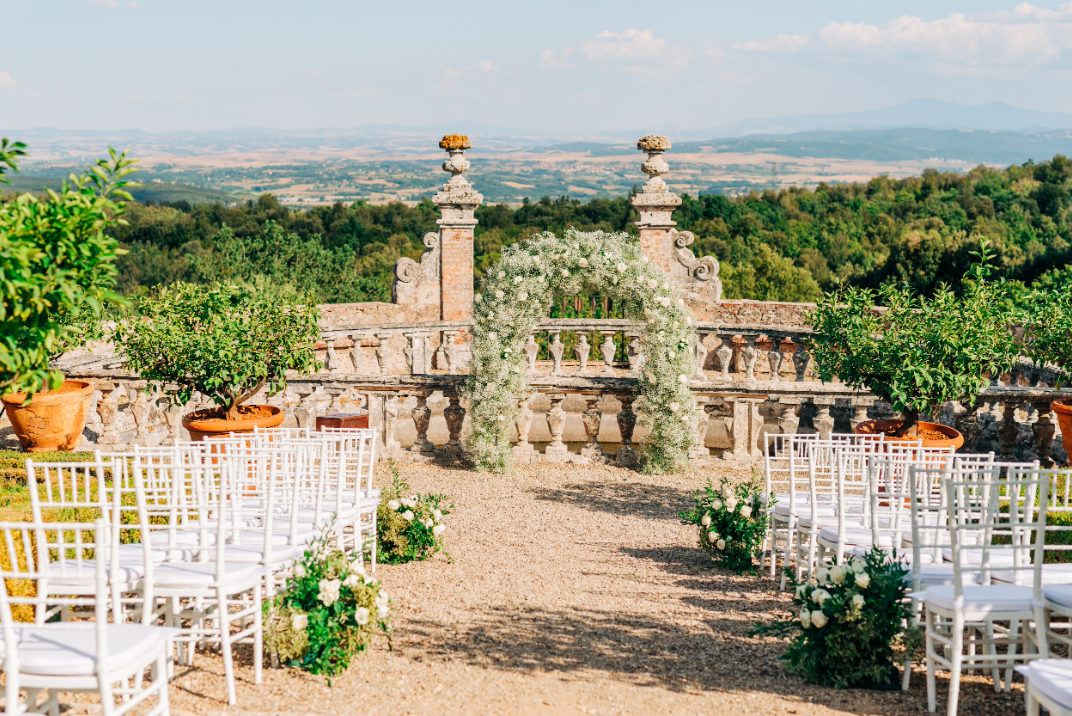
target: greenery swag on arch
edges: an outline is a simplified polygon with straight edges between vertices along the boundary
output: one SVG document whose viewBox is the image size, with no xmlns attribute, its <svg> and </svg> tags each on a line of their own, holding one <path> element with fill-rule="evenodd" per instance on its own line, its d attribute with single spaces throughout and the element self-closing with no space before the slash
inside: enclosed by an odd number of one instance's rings
<svg viewBox="0 0 1072 716">
<path fill-rule="evenodd" d="M 694 348 L 696 337 L 679 285 L 643 256 L 638 241 L 624 233 L 582 232 L 569 228 L 562 239 L 547 231 L 504 249 L 501 259 L 486 275 L 482 294 L 476 296 L 471 362 L 466 392 L 471 404 L 472 434 L 469 445 L 477 470 L 505 473 L 512 466 L 511 431 L 529 387 L 526 355 L 522 346 L 549 311 L 556 290 L 570 296 L 594 291 L 608 296 L 624 308 L 625 316 L 640 325 L 644 357 L 638 381 L 639 396 L 634 405 L 640 422 L 649 432 L 641 447 L 641 469 L 646 472 L 684 471 L 696 431 L 696 402 L 688 384 L 695 371 Z"/>
</svg>

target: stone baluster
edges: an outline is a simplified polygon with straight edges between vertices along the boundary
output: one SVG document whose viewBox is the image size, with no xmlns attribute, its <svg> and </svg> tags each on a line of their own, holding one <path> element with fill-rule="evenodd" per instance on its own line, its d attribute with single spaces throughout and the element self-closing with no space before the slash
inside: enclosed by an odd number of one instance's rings
<svg viewBox="0 0 1072 716">
<path fill-rule="evenodd" d="M 1050 454 L 1052 448 L 1052 444 L 1056 431 L 1053 412 L 1050 406 L 1050 398 L 1048 398 L 1041 401 L 1034 402 L 1033 406 L 1036 418 L 1032 428 L 1038 459 L 1043 466 L 1050 467 L 1054 465 L 1054 461 Z"/>
<path fill-rule="evenodd" d="M 781 349 L 782 338 L 775 336 L 770 336 L 771 348 L 768 352 L 768 361 L 770 369 L 770 381 L 781 381 L 781 372 L 784 360 L 784 355 Z"/>
<path fill-rule="evenodd" d="M 335 338 L 330 335 L 322 337 L 326 344 L 326 358 L 325 367 L 328 372 L 332 373 L 336 373 L 340 372 L 342 368 L 342 364 L 337 354 L 335 346 Z"/>
<path fill-rule="evenodd" d="M 566 419 L 566 412 L 562 405 L 566 395 L 561 393 L 553 393 L 548 395 L 551 405 L 546 417 L 548 428 L 552 438 L 545 450 L 545 456 L 552 461 L 563 461 L 568 453 L 568 449 L 562 440 Z"/>
<path fill-rule="evenodd" d="M 751 382 L 756 380 L 755 369 L 758 357 L 758 349 L 755 347 L 757 336 L 745 336 L 746 345 L 741 351 L 741 356 L 745 362 L 745 373 L 744 380 Z"/>
<path fill-rule="evenodd" d="M 412 417 L 416 431 L 416 438 L 413 445 L 409 448 L 411 452 L 430 452 L 434 450 L 434 445 L 427 437 L 431 414 L 431 410 L 427 405 L 429 391 L 418 391 L 414 393 L 417 405 L 412 411 Z"/>
<path fill-rule="evenodd" d="M 814 426 L 819 435 L 821 440 L 828 440 L 832 434 L 834 429 L 835 421 L 830 412 L 832 407 L 835 403 L 835 399 L 831 397 L 817 397 L 812 400 L 817 409 L 817 413 L 813 421 Z"/>
<path fill-rule="evenodd" d="M 518 416 L 515 421 L 518 437 L 518 441 L 512 449 L 514 460 L 519 463 L 528 463 L 532 461 L 535 450 L 529 441 L 529 437 L 533 416 L 533 412 L 530 406 L 530 397 L 523 397 L 519 402 Z"/>
<path fill-rule="evenodd" d="M 761 453 L 758 443 L 760 431 L 762 427 L 762 418 L 759 412 L 759 404 L 763 402 L 763 398 L 745 398 L 739 397 L 734 399 L 732 408 L 733 414 L 731 448 L 726 458 L 741 461 L 750 460 Z"/>
<path fill-rule="evenodd" d="M 423 375 L 430 372 L 428 364 L 427 345 L 427 335 L 417 332 L 405 334 L 408 342 L 404 352 L 410 367 L 411 374 L 416 375 Z"/>
<path fill-rule="evenodd" d="M 1019 424 L 1016 420 L 1016 413 L 1020 403 L 1008 398 L 1002 404 L 1002 419 L 998 426 L 998 440 L 1001 446 L 1002 454 L 1002 459 L 1009 461 L 1013 460 L 1013 454 L 1020 428 Z"/>
<path fill-rule="evenodd" d="M 636 422 L 636 416 L 632 408 L 635 397 L 631 395 L 622 395 L 618 397 L 622 407 L 617 416 L 617 422 L 621 438 L 621 443 L 615 459 L 617 466 L 630 467 L 636 465 L 638 457 L 636 450 L 632 443 L 632 438 Z"/>
<path fill-rule="evenodd" d="M 600 395 L 586 395 L 584 398 L 588 407 L 582 415 L 582 421 L 587 440 L 581 451 L 581 456 L 591 462 L 596 462 L 602 458 L 602 452 L 598 442 L 598 436 L 601 424 L 602 412 L 596 408 Z"/>
<path fill-rule="evenodd" d="M 444 334 L 443 353 L 447 363 L 447 368 L 450 374 L 457 374 L 459 369 L 459 353 L 457 343 L 457 338 L 461 331 L 457 330 L 446 330 Z"/>
<path fill-rule="evenodd" d="M 780 397 L 779 402 L 783 409 L 779 421 L 779 428 L 781 433 L 789 435 L 797 434 L 799 430 L 801 402 L 800 398 Z"/>
<path fill-rule="evenodd" d="M 638 376 L 642 367 L 644 361 L 644 357 L 639 336 L 635 334 L 627 334 L 630 338 L 627 348 L 627 355 L 629 366 L 629 375 L 633 377 Z"/>
<path fill-rule="evenodd" d="M 706 380 L 706 376 L 704 370 L 707 357 L 709 351 L 704 342 L 707 334 L 698 331 L 695 347 L 696 370 L 694 376 L 698 380 Z"/>
<path fill-rule="evenodd" d="M 361 344 L 363 337 L 361 334 L 351 334 L 349 337 L 352 343 L 352 346 L 349 355 L 353 368 L 353 373 L 359 375 L 363 374 L 364 363 L 361 348 Z"/>
<path fill-rule="evenodd" d="M 806 344 L 802 342 L 794 341 L 795 345 L 795 351 L 792 356 L 793 363 L 796 374 L 796 382 L 805 382 L 805 376 L 811 361 L 811 354 Z"/>
<path fill-rule="evenodd" d="M 588 367 L 588 363 L 591 347 L 588 342 L 588 337 L 586 332 L 579 332 L 578 340 L 575 351 L 578 360 L 579 368 L 577 374 L 579 376 L 585 376 L 589 375 Z"/>
<path fill-rule="evenodd" d="M 869 419 L 868 411 L 875 401 L 874 397 L 860 397 L 852 399 L 851 404 L 855 407 L 853 422 L 854 428 Z"/>
<path fill-rule="evenodd" d="M 697 421 L 695 439 L 694 445 L 690 448 L 689 455 L 689 459 L 706 459 L 710 457 L 710 451 L 706 446 L 706 439 L 710 417 L 707 411 L 706 398 L 698 396 L 697 400 L 696 417 Z"/>
<path fill-rule="evenodd" d="M 393 352 L 389 344 L 391 334 L 387 333 L 378 333 L 377 337 L 379 341 L 379 345 L 376 349 L 376 356 L 381 375 L 388 375 L 390 372 L 390 362 Z"/>
<path fill-rule="evenodd" d="M 616 374 L 613 367 L 616 345 L 614 339 L 615 331 L 603 331 L 604 341 L 602 345 L 601 351 L 604 363 L 604 368 L 600 375 L 606 377 L 615 377 Z"/>
<path fill-rule="evenodd" d="M 717 380 L 726 382 L 730 381 L 730 373 L 731 365 L 734 355 L 734 351 L 732 347 L 732 336 L 720 337 L 720 344 L 715 352 L 720 364 L 720 373 Z"/>
<path fill-rule="evenodd" d="M 564 345 L 561 341 L 560 336 L 561 331 L 557 329 L 553 329 L 548 332 L 552 336 L 552 340 L 549 344 L 549 351 L 553 359 L 553 364 L 552 375 L 558 376 L 562 374 L 561 365 L 564 349 Z"/>
<path fill-rule="evenodd" d="M 466 411 L 460 404 L 460 397 L 454 392 L 448 394 L 449 404 L 444 410 L 444 418 L 448 426 L 449 439 L 444 450 L 449 454 L 456 456 L 463 454 L 465 449 L 461 437 Z"/>
<path fill-rule="evenodd" d="M 965 449 L 973 452 L 978 451 L 978 447 L 983 431 L 983 417 L 991 412 L 991 403 L 981 398 L 972 406 L 967 406 L 964 414 L 960 421 L 960 426 L 956 428 L 961 431 L 965 440 Z"/>
<path fill-rule="evenodd" d="M 536 343 L 534 334 L 530 333 L 524 346 L 523 349 L 527 356 L 528 366 L 528 371 L 530 375 L 536 375 L 536 365 L 539 348 L 538 344 Z"/>
<path fill-rule="evenodd" d="M 399 397 L 397 393 L 392 392 L 385 395 L 384 406 L 383 429 L 383 441 L 386 449 L 389 453 L 402 448 L 396 436 L 396 430 L 400 407 Z"/>
</svg>

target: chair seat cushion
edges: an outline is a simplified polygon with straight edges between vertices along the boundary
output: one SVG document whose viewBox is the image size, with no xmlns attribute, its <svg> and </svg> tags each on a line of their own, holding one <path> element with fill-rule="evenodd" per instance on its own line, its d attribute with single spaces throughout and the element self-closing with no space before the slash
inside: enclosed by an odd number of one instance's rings
<svg viewBox="0 0 1072 716">
<path fill-rule="evenodd" d="M 84 624 L 38 625 L 15 628 L 21 673 L 45 676 L 93 676 L 96 668 L 97 634 L 94 623 Z M 136 624 L 108 624 L 106 629 L 107 647 L 107 662 L 112 672 L 132 670 L 151 663 L 162 653 L 168 640 L 179 633 L 178 629 Z M 5 648 L 1 640 L 0 648 Z"/>
<path fill-rule="evenodd" d="M 225 549 L 224 558 L 227 562 L 248 563 L 258 564 L 263 562 L 265 558 L 263 546 L 242 544 L 244 545 L 228 545 Z M 271 551 L 271 558 L 273 565 L 282 562 L 293 561 L 304 553 L 304 546 L 273 545 Z M 215 549 L 206 554 L 210 563 L 215 560 Z"/>
<path fill-rule="evenodd" d="M 954 582 L 953 565 L 948 563 L 925 562 L 921 554 L 921 563 L 918 570 L 920 589 L 926 589 L 930 587 L 944 586 L 952 587 Z M 976 586 L 982 585 L 983 579 L 982 573 L 973 571 L 962 571 L 962 584 Z M 906 583 L 913 584 L 915 579 L 914 573 L 910 571 L 904 578 Z"/>
<path fill-rule="evenodd" d="M 1039 659 L 1028 663 L 1018 670 L 1026 676 L 1029 687 L 1041 693 L 1058 705 L 1068 709 L 1072 709 L 1072 660 L 1066 659 Z"/>
<path fill-rule="evenodd" d="M 824 516 L 820 515 L 817 519 L 813 519 L 810 515 L 798 518 L 798 524 L 805 529 L 813 529 L 816 527 L 832 527 L 837 528 L 838 520 L 837 516 Z M 847 515 L 845 521 L 844 528 L 852 528 L 863 529 L 864 525 L 858 519 L 853 519 Z"/>
<path fill-rule="evenodd" d="M 794 506 L 794 511 L 797 516 L 810 515 L 812 511 L 812 507 L 810 503 L 806 501 L 802 502 L 798 500 Z M 774 506 L 774 513 L 783 516 L 788 516 L 791 514 L 788 499 L 784 503 L 780 502 Z M 816 512 L 821 516 L 832 516 L 836 514 L 834 507 L 820 506 Z"/>
<path fill-rule="evenodd" d="M 1017 585 L 992 585 L 983 586 L 965 586 L 963 590 L 965 618 L 972 620 L 1003 613 L 1030 612 L 1034 608 L 1032 587 Z M 952 610 L 955 603 L 954 586 L 933 586 L 926 589 L 926 603 L 939 609 Z"/>
<path fill-rule="evenodd" d="M 1072 564 L 1044 564 L 1042 568 L 1042 585 L 1072 585 Z M 1031 565 L 1027 565 L 1019 570 L 992 570 L 992 580 L 996 582 L 1013 583 L 1032 586 L 1034 577 Z"/>
<path fill-rule="evenodd" d="M 210 587 L 216 580 L 216 562 L 166 562 L 154 567 L 152 580 L 155 587 L 165 589 L 180 589 L 184 587 L 201 588 Z M 224 564 L 223 575 L 224 584 L 238 586 L 256 582 L 262 574 L 261 568 L 255 563 L 230 562 Z"/>
<path fill-rule="evenodd" d="M 78 565 L 72 562 L 64 564 L 55 562 L 51 563 L 46 571 L 48 586 L 50 593 L 57 594 L 55 590 L 69 587 L 90 588 L 95 590 L 96 582 L 96 565 L 95 560 L 84 560 Z M 140 559 L 136 561 L 122 559 L 117 566 L 115 575 L 111 574 L 111 565 L 107 565 L 105 569 L 110 583 L 131 583 L 141 579 L 145 573 L 144 561 Z"/>
<path fill-rule="evenodd" d="M 1061 607 L 1072 608 L 1072 585 L 1066 585 L 1052 584 L 1050 585 L 1044 585 L 1042 589 L 1042 593 L 1045 600 Z"/>
<path fill-rule="evenodd" d="M 840 540 L 842 545 L 873 545 L 873 536 L 871 530 L 859 527 L 847 528 L 840 532 Z M 839 531 L 836 526 L 831 527 L 821 527 L 820 532 L 820 538 L 830 543 L 837 543 L 839 539 Z M 893 547 L 894 537 L 892 533 L 879 531 L 879 547 L 889 549 Z"/>
<path fill-rule="evenodd" d="M 991 566 L 1010 565 L 1014 564 L 1014 555 L 1010 549 L 999 549 L 988 550 L 988 563 Z M 961 553 L 964 564 L 982 565 L 983 550 L 979 549 L 963 550 Z M 943 559 L 948 562 L 952 562 L 952 547 L 947 547 L 942 550 Z"/>
</svg>

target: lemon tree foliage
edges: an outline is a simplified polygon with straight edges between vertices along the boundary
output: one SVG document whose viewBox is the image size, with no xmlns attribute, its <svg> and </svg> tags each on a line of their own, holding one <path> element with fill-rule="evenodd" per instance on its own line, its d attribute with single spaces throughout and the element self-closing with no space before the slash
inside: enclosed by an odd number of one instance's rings
<svg viewBox="0 0 1072 716">
<path fill-rule="evenodd" d="M 690 316 L 676 282 L 642 256 L 639 242 L 623 233 L 585 232 L 568 229 L 561 238 L 547 231 L 505 248 L 498 263 L 490 269 L 475 303 L 471 366 L 465 390 L 470 400 L 473 425 L 470 447 L 477 469 L 502 473 L 511 467 L 510 431 L 529 386 L 524 343 L 549 310 L 555 293 L 571 295 L 598 291 L 623 307 L 626 316 L 640 324 L 644 358 L 639 377 L 639 398 L 633 406 L 650 432 L 642 447 L 642 469 L 652 472 L 683 471 L 696 432 L 695 401 L 688 384 L 694 372 L 694 334 Z"/>
<path fill-rule="evenodd" d="M 126 178 L 135 171 L 132 160 L 111 150 L 109 159 L 102 159 L 79 176 L 71 174 L 58 192 L 50 190 L 42 196 L 25 193 L 0 204 L 0 281 L 4 298 L 0 314 L 0 393 L 57 389 L 64 377 L 49 367 L 51 357 L 99 335 L 97 319 L 105 302 L 118 297 L 111 291 L 116 275 L 115 260 L 120 252 L 118 242 L 108 232 L 120 223 L 130 196 L 124 188 L 132 185 Z M 0 180 L 6 169 L 17 170 L 18 158 L 25 153 L 21 143 L 4 140 L 0 141 Z"/>
<path fill-rule="evenodd" d="M 172 406 L 188 403 L 194 391 L 200 392 L 224 409 L 228 420 L 238 419 L 238 407 L 265 386 L 273 393 L 286 387 L 286 371 L 314 372 L 320 367 L 313 346 L 319 338 L 318 309 L 311 301 L 299 299 L 295 294 L 263 288 L 221 283 L 207 287 L 178 283 L 143 298 L 137 305 L 142 318 L 124 323 L 116 331 L 116 341 L 128 367 L 163 393 L 161 401 Z"/>
<path fill-rule="evenodd" d="M 1072 369 L 1072 283 L 1063 283 L 1046 289 L 1033 291 L 1027 304 L 1028 312 L 1025 328 L 1025 336 L 1029 355 L 1039 365 L 1053 365 L 1062 370 L 1057 382 L 1062 385 L 1068 383 L 1068 374 Z"/>
<path fill-rule="evenodd" d="M 876 291 L 853 287 L 839 289 L 823 297 L 808 319 L 814 331 L 812 350 L 818 375 L 824 382 L 838 379 L 854 389 L 866 389 L 888 403 L 905 417 L 899 434 L 915 437 L 920 413 L 936 414 L 945 402 L 973 403 L 989 378 L 1009 369 L 1019 358 L 1020 348 L 1010 331 L 1015 319 L 1003 306 L 1007 286 L 1004 281 L 989 281 L 991 256 L 985 242 L 962 281 L 963 293 L 960 297 L 947 286 L 940 286 L 931 298 L 924 298 L 907 286 L 885 286 Z"/>
</svg>

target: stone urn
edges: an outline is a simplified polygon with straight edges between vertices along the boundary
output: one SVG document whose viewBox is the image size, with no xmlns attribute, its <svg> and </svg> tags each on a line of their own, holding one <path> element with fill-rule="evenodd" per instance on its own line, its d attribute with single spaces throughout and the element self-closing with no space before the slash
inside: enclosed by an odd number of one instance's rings
<svg viewBox="0 0 1072 716">
<path fill-rule="evenodd" d="M 922 447 L 947 447 L 951 446 L 957 451 L 964 443 L 964 436 L 954 428 L 932 422 L 919 421 L 918 426 L 920 430 L 928 433 L 945 435 L 943 438 L 923 436 Z M 900 427 L 903 421 L 899 419 L 889 419 L 887 420 L 869 420 L 861 423 L 854 428 L 854 434 L 873 434 L 886 433 L 885 441 L 894 442 L 902 441 L 906 442 L 915 440 L 905 437 L 891 437 L 888 433 L 894 431 Z"/>
<path fill-rule="evenodd" d="M 94 388 L 91 383 L 79 380 L 65 380 L 58 390 L 38 392 L 32 395 L 29 403 L 23 404 L 28 397 L 26 393 L 11 393 L 0 398 L 14 430 L 24 450 L 30 452 L 71 451 L 78 446 L 87 417 Z"/>
<path fill-rule="evenodd" d="M 252 433 L 256 427 L 269 428 L 280 426 L 286 416 L 280 408 L 267 405 L 239 405 L 238 410 L 240 416 L 238 420 L 227 420 L 223 408 L 211 408 L 197 411 L 185 415 L 182 420 L 182 427 L 189 431 L 191 441 L 199 441 L 226 436 L 231 433 Z"/>
</svg>

